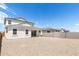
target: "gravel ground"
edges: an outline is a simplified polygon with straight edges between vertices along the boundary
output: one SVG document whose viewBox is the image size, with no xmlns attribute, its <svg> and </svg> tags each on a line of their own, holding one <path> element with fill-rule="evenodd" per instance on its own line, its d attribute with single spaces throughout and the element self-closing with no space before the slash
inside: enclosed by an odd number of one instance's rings
<svg viewBox="0 0 79 59">
<path fill-rule="evenodd" d="M 33 38 L 19 39 L 7 39 L 3 38 L 2 42 L 1 55 L 6 56 L 4 55 L 9 56 L 75 56 L 79 55 L 79 39 L 70 39 L 60 38 L 46 37 L 33 37 Z"/>
</svg>

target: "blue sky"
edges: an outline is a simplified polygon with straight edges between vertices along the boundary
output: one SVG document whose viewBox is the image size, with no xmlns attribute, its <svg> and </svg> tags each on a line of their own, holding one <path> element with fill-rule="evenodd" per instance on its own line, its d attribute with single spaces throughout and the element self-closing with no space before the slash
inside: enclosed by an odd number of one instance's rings
<svg viewBox="0 0 79 59">
<path fill-rule="evenodd" d="M 67 29 L 71 31 L 77 31 L 75 32 L 79 31 L 79 4 L 75 3 L 74 4 L 72 3 L 62 3 L 64 4 L 58 3 L 39 3 L 33 4 L 35 3 L 28 3 L 30 4 L 26 3 L 24 4 L 22 3 L 11 3 L 7 4 L 4 4 L 9 8 L 3 9 L 0 10 L 1 11 L 9 15 L 9 17 L 22 17 L 26 19 L 28 21 L 34 22 L 35 24 L 35 26 L 40 27 L 47 27 L 51 28 L 49 27 L 56 28 L 63 28 Z M 0 25 L 0 29 L 2 32 L 2 25 Z"/>
</svg>

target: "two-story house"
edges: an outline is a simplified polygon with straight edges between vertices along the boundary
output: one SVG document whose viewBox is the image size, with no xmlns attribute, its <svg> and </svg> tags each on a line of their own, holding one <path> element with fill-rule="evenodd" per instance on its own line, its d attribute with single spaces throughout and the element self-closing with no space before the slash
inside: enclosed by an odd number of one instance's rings
<svg viewBox="0 0 79 59">
<path fill-rule="evenodd" d="M 5 37 L 9 39 L 10 37 L 10 39 L 21 38 L 33 37 L 37 36 L 41 34 L 41 30 L 38 28 L 34 27 L 34 23 L 30 22 L 27 21 L 22 18 L 5 18 L 4 22 L 5 28 Z"/>
<path fill-rule="evenodd" d="M 46 28 L 40 28 L 34 27 L 34 23 L 26 21 L 25 19 L 21 18 L 5 18 L 4 22 L 5 28 L 5 37 L 9 39 L 21 38 L 25 38 L 32 37 L 45 36 L 43 35 L 49 36 L 49 34 L 53 35 L 53 33 L 58 32 L 68 32 L 68 31 L 64 29 L 60 29 Z"/>
</svg>

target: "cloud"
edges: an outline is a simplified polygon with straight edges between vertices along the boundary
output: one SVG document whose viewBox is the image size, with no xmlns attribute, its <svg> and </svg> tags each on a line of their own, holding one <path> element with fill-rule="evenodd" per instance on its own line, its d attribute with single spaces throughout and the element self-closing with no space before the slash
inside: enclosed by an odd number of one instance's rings
<svg viewBox="0 0 79 59">
<path fill-rule="evenodd" d="M 74 24 L 77 26 L 79 26 L 79 24 Z"/>
<path fill-rule="evenodd" d="M 4 18 L 9 16 L 5 13 L 1 11 L 0 12 L 0 22 L 1 24 L 4 23 Z"/>
<path fill-rule="evenodd" d="M 9 16 L 5 13 L 1 11 L 0 12 L 0 17 L 7 17 Z"/>
<path fill-rule="evenodd" d="M 7 10 L 8 7 L 3 3 L 0 3 L 0 9 L 4 9 Z"/>
<path fill-rule="evenodd" d="M 14 10 L 13 10 L 6 5 L 7 4 L 1 3 L 0 4 L 0 23 L 4 23 L 2 22 L 4 18 L 10 16 L 8 17 L 13 17 L 17 16 L 17 15 Z M 4 9 L 4 13 L 3 11 Z M 5 12 L 6 12 L 6 13 L 5 14 Z"/>
<path fill-rule="evenodd" d="M 3 23 L 3 20 L 0 20 L 0 23 Z"/>
<path fill-rule="evenodd" d="M 17 15 L 14 10 L 13 10 L 10 8 L 9 8 L 6 10 L 15 16 Z"/>
<path fill-rule="evenodd" d="M 73 32 L 79 32 L 79 23 L 77 23 L 75 24 L 70 27 L 69 28 L 70 31 Z"/>
<path fill-rule="evenodd" d="M 0 9 L 3 9 L 8 12 L 14 16 L 16 16 L 17 15 L 14 10 L 13 10 L 6 5 L 7 4 L 1 3 L 0 4 Z"/>
<path fill-rule="evenodd" d="M 9 16 L 5 13 L 1 11 L 0 12 L 0 31 L 4 31 L 4 18 Z"/>
<path fill-rule="evenodd" d="M 16 15 L 15 11 L 10 8 L 5 4 L 4 3 L 0 3 L 0 31 L 3 31 L 4 29 L 4 18 L 9 17 L 7 16 L 11 17 L 16 16 Z M 4 9 L 4 13 L 3 11 Z"/>
</svg>

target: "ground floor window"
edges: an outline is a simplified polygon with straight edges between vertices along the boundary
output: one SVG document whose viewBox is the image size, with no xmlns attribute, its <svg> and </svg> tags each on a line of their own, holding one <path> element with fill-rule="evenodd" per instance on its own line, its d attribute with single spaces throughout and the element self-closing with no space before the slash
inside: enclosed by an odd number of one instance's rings
<svg viewBox="0 0 79 59">
<path fill-rule="evenodd" d="M 37 36 L 37 32 L 38 31 L 34 30 L 32 31 L 31 32 L 31 37 L 36 37 Z"/>
<path fill-rule="evenodd" d="M 13 29 L 13 33 L 14 35 L 17 34 L 17 29 Z"/>
<path fill-rule="evenodd" d="M 50 31 L 47 31 L 47 33 L 50 33 Z"/>
<path fill-rule="evenodd" d="M 41 32 L 40 30 L 39 33 Z"/>
<path fill-rule="evenodd" d="M 28 30 L 26 30 L 26 34 L 28 34 Z"/>
</svg>

